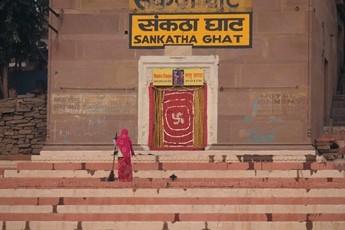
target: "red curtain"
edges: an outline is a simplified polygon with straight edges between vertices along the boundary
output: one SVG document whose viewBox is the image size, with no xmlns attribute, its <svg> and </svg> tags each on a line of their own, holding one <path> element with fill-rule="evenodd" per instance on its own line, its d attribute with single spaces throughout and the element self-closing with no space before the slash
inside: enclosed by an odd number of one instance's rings
<svg viewBox="0 0 345 230">
<path fill-rule="evenodd" d="M 163 145 L 166 147 L 193 147 L 194 139 L 193 141 L 194 116 L 193 105 L 194 91 L 185 91 L 181 90 L 175 91 L 164 90 L 163 103 Z"/>
</svg>

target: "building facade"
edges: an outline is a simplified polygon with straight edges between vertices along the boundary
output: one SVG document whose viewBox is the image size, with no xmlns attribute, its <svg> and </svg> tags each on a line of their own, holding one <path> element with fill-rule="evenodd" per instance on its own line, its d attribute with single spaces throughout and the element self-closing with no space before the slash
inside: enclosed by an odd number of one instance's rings
<svg viewBox="0 0 345 230">
<path fill-rule="evenodd" d="M 61 16 L 50 15 L 50 23 L 58 32 L 50 31 L 49 38 L 48 128 L 47 146 L 56 146 L 72 148 L 98 148 L 110 145 L 115 133 L 123 127 L 128 128 L 135 144 L 146 149 L 165 149 L 252 148 L 262 147 L 269 148 L 284 147 L 302 148 L 310 146 L 321 133 L 323 127 L 329 120 L 332 97 L 336 91 L 340 68 L 343 64 L 343 24 L 336 7 L 342 6 L 342 1 L 308 0 L 201 0 L 165 1 L 143 0 L 51 0 L 51 8 Z M 226 22 L 228 27 L 216 28 L 214 22 Z"/>
</svg>

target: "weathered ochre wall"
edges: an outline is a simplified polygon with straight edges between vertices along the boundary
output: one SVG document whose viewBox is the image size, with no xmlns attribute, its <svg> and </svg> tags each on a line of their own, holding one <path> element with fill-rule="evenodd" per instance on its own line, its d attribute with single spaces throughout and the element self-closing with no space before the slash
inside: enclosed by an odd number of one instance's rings
<svg viewBox="0 0 345 230">
<path fill-rule="evenodd" d="M 253 0 L 253 47 L 246 49 L 193 49 L 193 55 L 218 55 L 220 60 L 219 71 L 219 95 L 218 140 L 219 144 L 307 144 L 311 142 L 310 134 L 311 128 L 310 105 L 310 83 L 319 90 L 320 83 L 309 80 L 310 72 L 310 64 L 314 64 L 314 73 L 320 73 L 321 69 L 320 60 L 310 59 L 310 17 L 309 4 L 315 4 L 319 9 L 314 15 L 313 25 L 317 23 L 315 18 L 323 11 L 331 11 L 334 6 L 333 1 L 291 0 Z M 51 16 L 51 22 L 59 31 L 59 36 L 50 31 L 49 124 L 48 142 L 56 144 L 109 144 L 116 130 L 122 127 L 129 128 L 136 142 L 138 117 L 137 110 L 138 60 L 141 55 L 164 55 L 164 49 L 151 49 L 137 50 L 128 48 L 128 0 L 51 0 L 52 7 L 57 11 L 65 10 L 62 22 Z M 313 49 L 318 49 L 319 34 L 313 27 Z M 318 117 L 313 120 L 313 132 L 322 125 Z M 314 106 L 313 115 L 318 109 Z M 318 55 L 313 50 L 313 57 Z M 324 8 L 321 2 L 329 7 Z M 315 106 L 317 100 L 313 100 Z"/>
<path fill-rule="evenodd" d="M 312 1 L 311 22 L 311 52 L 310 65 L 311 73 L 310 77 L 311 95 L 311 107 L 312 129 L 313 139 L 319 136 L 322 131 L 323 125 L 329 123 L 329 119 L 331 108 L 331 100 L 336 91 L 336 87 L 338 68 L 338 62 L 337 57 L 338 49 L 342 48 L 338 46 L 338 27 L 336 5 L 335 1 L 314 0 Z"/>
<path fill-rule="evenodd" d="M 309 142 L 308 133 L 309 126 L 308 103 L 308 0 L 291 1 L 287 0 L 253 0 L 253 47 L 248 49 L 225 49 L 212 51 L 220 56 L 219 84 L 221 89 L 219 93 L 219 131 L 218 135 L 219 143 L 228 144 L 304 144 Z M 210 51 L 204 50 L 193 54 L 206 53 Z"/>
</svg>

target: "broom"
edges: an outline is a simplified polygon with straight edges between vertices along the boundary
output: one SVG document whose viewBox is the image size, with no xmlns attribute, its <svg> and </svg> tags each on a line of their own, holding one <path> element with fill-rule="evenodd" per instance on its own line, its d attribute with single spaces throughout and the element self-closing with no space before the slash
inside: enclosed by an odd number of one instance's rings
<svg viewBox="0 0 345 230">
<path fill-rule="evenodd" d="M 114 171 L 115 165 L 116 156 L 118 155 L 118 151 L 116 146 L 117 134 L 116 132 L 114 139 L 114 150 L 113 155 L 112 170 L 111 170 L 109 175 L 107 181 L 115 181 L 116 179 Z"/>
</svg>

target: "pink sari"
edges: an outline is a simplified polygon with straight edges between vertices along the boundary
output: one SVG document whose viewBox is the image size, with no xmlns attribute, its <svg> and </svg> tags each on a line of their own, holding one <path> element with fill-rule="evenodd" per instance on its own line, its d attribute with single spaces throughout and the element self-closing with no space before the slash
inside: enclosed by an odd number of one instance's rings
<svg viewBox="0 0 345 230">
<path fill-rule="evenodd" d="M 126 129 L 122 129 L 121 132 L 120 136 L 117 137 L 116 141 L 116 145 L 119 151 L 121 151 L 122 155 L 122 156 L 118 158 L 118 175 L 119 181 L 124 181 L 129 182 L 133 180 L 132 171 L 131 156 L 135 154 L 134 153 L 131 140 L 128 135 L 128 130 Z"/>
</svg>

